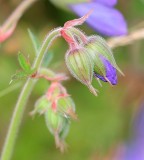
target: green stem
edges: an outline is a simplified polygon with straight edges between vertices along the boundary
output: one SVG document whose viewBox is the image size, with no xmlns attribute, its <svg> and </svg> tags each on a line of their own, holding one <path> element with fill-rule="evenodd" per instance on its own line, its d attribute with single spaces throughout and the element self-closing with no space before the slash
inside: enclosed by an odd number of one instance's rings
<svg viewBox="0 0 144 160">
<path fill-rule="evenodd" d="M 0 160 L 10 160 L 14 146 L 16 138 L 18 131 L 22 118 L 25 108 L 26 104 L 31 92 L 36 81 L 30 78 L 29 77 L 25 84 L 18 99 L 16 106 L 14 110 L 10 125 L 8 131 L 5 142 L 3 148 Z M 60 29 L 62 28 L 57 28 L 50 32 L 46 37 L 42 45 L 38 55 L 36 59 L 35 60 L 33 67 L 34 68 L 37 70 L 39 69 L 43 59 L 45 53 L 47 52 L 48 48 L 54 39 L 60 36 Z"/>
</svg>

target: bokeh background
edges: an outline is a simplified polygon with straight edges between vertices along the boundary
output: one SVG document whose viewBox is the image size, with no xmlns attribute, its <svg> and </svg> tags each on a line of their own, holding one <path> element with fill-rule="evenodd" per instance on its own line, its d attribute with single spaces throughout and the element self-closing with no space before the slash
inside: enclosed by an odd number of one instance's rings
<svg viewBox="0 0 144 160">
<path fill-rule="evenodd" d="M 102 83 L 103 87 L 99 86 L 96 81 L 93 83 L 99 91 L 98 97 L 93 96 L 86 87 L 71 77 L 67 69 L 64 60 L 64 56 L 68 47 L 63 39 L 59 38 L 52 46 L 49 51 L 53 56 L 53 58 L 49 65 L 50 68 L 57 72 L 64 72 L 70 76 L 69 80 L 63 83 L 74 100 L 76 105 L 76 111 L 78 115 L 78 121 L 72 121 L 70 131 L 66 139 L 69 146 L 67 151 L 62 155 L 59 150 L 56 149 L 53 137 L 45 126 L 44 116 L 37 116 L 33 119 L 28 113 L 33 110 L 34 104 L 38 97 L 39 97 L 45 93 L 48 84 L 44 80 L 40 80 L 34 89 L 27 105 L 16 143 L 12 160 L 94 160 L 103 160 L 103 157 L 109 157 L 114 152 L 116 148 L 124 142 L 127 142 L 132 133 L 130 130 L 133 119 L 138 111 L 140 105 L 144 99 L 144 42 L 143 40 L 135 42 L 131 45 L 120 47 L 114 49 L 114 56 L 119 66 L 125 74 L 125 77 L 119 76 L 118 81 L 118 85 L 113 87 L 106 83 Z M 64 22 L 77 17 L 73 12 L 69 10 L 65 4 L 66 1 L 62 0 L 53 1 L 54 3 L 47 0 L 39 0 L 29 9 L 25 13 L 20 20 L 14 33 L 8 40 L 1 44 L 0 49 L 0 148 L 1 150 L 13 110 L 25 80 L 21 80 L 14 82 L 10 85 L 9 84 L 12 75 L 20 68 L 17 59 L 18 51 L 21 51 L 25 56 L 29 56 L 31 63 L 35 57 L 30 38 L 27 30 L 30 29 L 39 39 L 41 43 L 45 36 L 51 29 L 59 26 L 63 26 Z M 130 32 L 144 24 L 144 0 L 119 0 L 116 7 L 121 11 L 126 19 Z M 21 1 L 22 0 L 0 0 L 0 23 L 2 23 Z M 88 34 L 97 34 L 96 31 L 92 30 L 88 25 L 84 24 L 80 28 Z"/>
</svg>

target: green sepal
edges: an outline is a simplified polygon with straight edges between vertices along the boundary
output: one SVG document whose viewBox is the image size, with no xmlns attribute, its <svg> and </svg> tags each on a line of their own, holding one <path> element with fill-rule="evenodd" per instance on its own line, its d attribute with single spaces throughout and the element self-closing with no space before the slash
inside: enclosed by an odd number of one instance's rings
<svg viewBox="0 0 144 160">
<path fill-rule="evenodd" d="M 47 108 L 49 109 L 44 113 L 45 117 L 45 119 L 47 127 L 52 134 L 53 134 L 54 136 L 55 132 L 60 133 L 62 130 L 64 123 L 64 117 L 62 115 L 55 111 L 50 107 L 51 108 Z"/>
<path fill-rule="evenodd" d="M 72 116 L 76 116 L 75 113 L 75 106 L 74 102 L 71 97 L 62 97 L 64 98 L 60 98 L 57 103 L 57 110 L 65 116 L 67 116 L 73 118 Z"/>
<path fill-rule="evenodd" d="M 59 134 L 60 139 L 63 140 L 65 139 L 68 134 L 70 127 L 70 119 L 68 118 L 64 118 L 63 125 L 63 127 L 60 133 Z"/>
<path fill-rule="evenodd" d="M 45 113 L 50 106 L 51 106 L 51 102 L 49 101 L 48 100 L 46 96 L 47 95 L 45 95 L 41 97 L 36 101 L 34 111 L 33 109 L 32 114 L 38 113 L 41 114 Z"/>
<path fill-rule="evenodd" d="M 91 41 L 88 46 L 90 47 L 88 48 L 90 48 L 97 54 L 98 52 L 100 56 L 101 55 L 111 63 L 114 68 L 115 68 L 123 75 L 122 71 L 120 69 L 116 63 L 116 62 L 113 55 L 111 48 L 109 47 L 107 43 L 102 37 L 98 36 L 93 36 L 89 37 L 90 42 Z M 91 40 L 92 38 L 92 42 Z"/>
<path fill-rule="evenodd" d="M 31 68 L 30 64 L 22 53 L 19 52 L 18 56 L 18 60 L 21 67 L 26 74 L 30 74 L 31 72 Z"/>
<path fill-rule="evenodd" d="M 88 51 L 90 52 L 90 56 L 92 57 L 94 64 L 94 72 L 98 73 L 100 75 L 104 75 L 105 77 L 106 73 L 106 69 L 101 59 L 100 58 L 100 54 L 99 53 L 95 53 L 97 52 L 92 49 L 92 48 Z"/>
</svg>

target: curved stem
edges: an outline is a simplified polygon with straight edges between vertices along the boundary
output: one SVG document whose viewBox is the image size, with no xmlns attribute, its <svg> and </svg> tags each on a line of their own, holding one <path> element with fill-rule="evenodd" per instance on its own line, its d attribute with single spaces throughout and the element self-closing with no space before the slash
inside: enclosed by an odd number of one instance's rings
<svg viewBox="0 0 144 160">
<path fill-rule="evenodd" d="M 5 31 L 13 24 L 17 23 L 17 22 L 26 10 L 27 9 L 35 2 L 38 0 L 25 0 L 20 3 L 20 4 L 13 12 L 7 19 L 2 26 L 3 30 L 5 30 Z"/>
<path fill-rule="evenodd" d="M 11 121 L 6 138 L 3 148 L 0 160 L 10 160 L 12 153 L 16 138 L 18 132 L 19 126 L 21 122 L 22 118 L 25 108 L 25 106 L 32 90 L 34 85 L 36 81 L 32 79 L 28 78 L 28 79 L 25 84 L 18 99 L 16 106 L 13 113 Z M 43 59 L 44 54 L 46 53 L 48 48 L 54 39 L 60 36 L 60 29 L 62 28 L 57 28 L 49 33 L 46 37 L 42 45 L 38 55 L 34 62 L 33 67 L 34 68 L 38 70 L 40 67 L 41 63 Z"/>
</svg>

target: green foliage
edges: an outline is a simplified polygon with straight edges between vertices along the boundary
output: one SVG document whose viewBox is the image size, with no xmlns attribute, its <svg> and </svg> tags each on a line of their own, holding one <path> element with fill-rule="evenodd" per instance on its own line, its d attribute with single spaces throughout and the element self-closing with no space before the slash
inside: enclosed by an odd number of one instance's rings
<svg viewBox="0 0 144 160">
<path fill-rule="evenodd" d="M 12 75 L 11 79 L 10 84 L 14 81 L 16 80 L 20 80 L 28 77 L 35 73 L 35 71 L 37 70 L 33 69 L 32 68 L 29 61 L 28 62 L 28 58 L 27 60 L 23 54 L 19 52 L 18 57 L 19 64 L 22 70 L 23 71 L 19 71 L 17 72 L 13 75 Z"/>
<path fill-rule="evenodd" d="M 18 56 L 18 60 L 21 67 L 26 74 L 30 74 L 31 72 L 31 68 L 30 64 L 23 54 L 19 52 Z"/>
<path fill-rule="evenodd" d="M 38 54 L 39 46 L 40 48 L 40 43 L 36 36 L 34 35 L 30 29 L 28 29 L 28 33 L 30 38 L 32 42 L 35 53 L 36 56 Z"/>
</svg>

